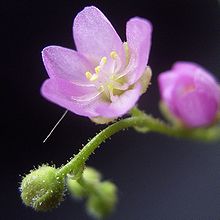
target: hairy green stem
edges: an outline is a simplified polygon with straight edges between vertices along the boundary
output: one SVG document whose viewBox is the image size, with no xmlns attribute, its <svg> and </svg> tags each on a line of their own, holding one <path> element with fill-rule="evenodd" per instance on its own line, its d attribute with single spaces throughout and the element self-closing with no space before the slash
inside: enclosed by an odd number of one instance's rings
<svg viewBox="0 0 220 220">
<path fill-rule="evenodd" d="M 119 121 L 109 126 L 102 131 L 89 141 L 71 161 L 61 168 L 58 172 L 58 174 L 67 175 L 68 173 L 75 172 L 79 167 L 84 165 L 85 162 L 88 158 L 99 145 L 104 141 L 114 134 L 123 129 L 134 126 L 139 124 L 143 125 L 143 121 L 139 118 L 135 117 L 131 117 Z"/>
<path fill-rule="evenodd" d="M 135 109 L 132 116 L 128 118 L 119 121 L 109 126 L 102 131 L 90 140 L 80 151 L 74 158 L 65 165 L 58 170 L 58 175 L 66 176 L 68 173 L 72 173 L 76 174 L 80 168 L 84 165 L 86 161 L 89 157 L 99 145 L 111 136 L 119 131 L 129 127 L 134 127 L 147 128 L 147 131 L 151 131 L 160 133 L 176 137 L 182 137 L 204 141 L 208 141 L 213 140 L 219 138 L 220 127 L 215 128 L 187 129 L 173 127 L 140 111 L 140 110 Z"/>
</svg>

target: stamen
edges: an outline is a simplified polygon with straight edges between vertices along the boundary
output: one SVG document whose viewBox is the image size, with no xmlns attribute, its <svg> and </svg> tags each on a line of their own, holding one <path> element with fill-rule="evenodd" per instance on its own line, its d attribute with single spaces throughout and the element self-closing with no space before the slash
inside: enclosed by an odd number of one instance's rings
<svg viewBox="0 0 220 220">
<path fill-rule="evenodd" d="M 94 81 L 98 79 L 98 75 L 97 74 L 93 74 L 91 78 L 88 80 L 93 81 Z"/>
<path fill-rule="evenodd" d="M 102 57 L 100 62 L 100 66 L 101 66 L 105 65 L 107 61 L 107 57 Z"/>
<path fill-rule="evenodd" d="M 86 78 L 90 80 L 92 77 L 92 73 L 88 71 L 86 71 L 85 76 L 86 74 Z"/>
<path fill-rule="evenodd" d="M 117 52 L 116 51 L 112 51 L 110 54 L 110 55 L 112 59 L 116 59 L 118 56 Z"/>
<path fill-rule="evenodd" d="M 95 71 L 97 75 L 101 70 L 101 65 L 100 67 L 99 65 L 95 67 Z"/>
<path fill-rule="evenodd" d="M 98 75 L 96 74 L 92 74 L 92 73 L 88 71 L 87 70 L 85 74 L 87 79 L 91 81 L 95 81 L 98 77 Z"/>
<path fill-rule="evenodd" d="M 114 93 L 113 95 L 114 85 L 111 83 L 107 85 L 109 96 L 109 97 L 112 102 L 115 98 Z"/>
</svg>

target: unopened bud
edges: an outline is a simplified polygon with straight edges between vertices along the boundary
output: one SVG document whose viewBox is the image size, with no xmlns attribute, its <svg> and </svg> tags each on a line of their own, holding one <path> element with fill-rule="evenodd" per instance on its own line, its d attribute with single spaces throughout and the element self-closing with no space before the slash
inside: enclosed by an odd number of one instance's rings
<svg viewBox="0 0 220 220">
<path fill-rule="evenodd" d="M 30 172 L 30 174 L 29 174 L 23 178 L 20 189 L 21 191 L 21 197 L 25 205 L 31 207 L 37 211 L 47 211 L 52 209 L 58 206 L 63 199 L 64 193 L 64 179 L 56 175 L 57 174 L 57 170 L 53 167 L 52 167 L 44 165 L 43 166 L 35 170 Z"/>
<path fill-rule="evenodd" d="M 92 215 L 94 217 L 100 219 L 102 219 L 106 217 L 114 211 L 117 201 L 117 189 L 115 185 L 111 182 L 107 181 L 103 181 L 105 182 L 100 183 L 97 188 L 97 193 L 93 194 L 88 198 L 87 205 L 87 209 L 88 213 Z"/>
<path fill-rule="evenodd" d="M 73 175 L 73 178 L 69 177 L 67 179 L 67 186 L 70 192 L 74 198 L 79 199 L 80 199 L 88 195 L 88 189 L 80 185 L 74 177 Z M 97 183 L 101 180 L 101 175 L 98 171 L 93 168 L 89 167 L 86 167 L 82 174 L 83 178 L 86 183 L 87 184 L 91 184 L 93 185 Z"/>
<path fill-rule="evenodd" d="M 197 64 L 188 62 L 178 62 L 173 65 L 171 70 L 164 72 L 159 75 L 158 80 L 161 96 L 162 101 L 170 113 L 169 118 L 170 120 L 170 116 L 174 117 L 182 123 L 185 127 L 192 128 L 202 127 L 209 126 L 216 122 L 218 115 L 220 111 L 220 88 L 218 83 L 216 79 L 206 70 Z"/>
</svg>

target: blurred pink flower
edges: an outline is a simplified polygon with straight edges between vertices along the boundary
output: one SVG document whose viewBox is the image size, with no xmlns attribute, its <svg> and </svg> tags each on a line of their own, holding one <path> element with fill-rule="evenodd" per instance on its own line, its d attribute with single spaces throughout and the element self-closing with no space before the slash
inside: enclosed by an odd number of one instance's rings
<svg viewBox="0 0 220 220">
<path fill-rule="evenodd" d="M 218 84 L 212 75 L 207 71 L 200 66 L 196 64 L 188 62 L 178 62 L 173 65 L 171 70 L 164 72 L 159 75 L 158 79 L 162 100 L 167 107 L 169 111 L 181 121 L 185 126 L 190 127 L 194 127 L 207 126 L 211 124 L 215 119 L 219 110 L 220 104 L 220 88 Z"/>
<path fill-rule="evenodd" d="M 152 28 L 150 22 L 142 18 L 134 17 L 127 22 L 126 29 L 127 42 L 122 43 L 120 38 L 110 23 L 100 10 L 93 6 L 84 8 L 76 17 L 73 26 L 73 34 L 77 51 L 57 46 L 50 46 L 45 48 L 42 53 L 44 65 L 50 78 L 44 82 L 41 91 L 43 96 L 49 100 L 79 115 L 86 116 L 98 123 L 104 123 L 120 116 L 126 113 L 135 105 L 141 94 L 145 92 L 151 77 L 151 72 L 149 67 L 147 67 L 149 53 L 151 45 L 151 36 Z"/>
</svg>

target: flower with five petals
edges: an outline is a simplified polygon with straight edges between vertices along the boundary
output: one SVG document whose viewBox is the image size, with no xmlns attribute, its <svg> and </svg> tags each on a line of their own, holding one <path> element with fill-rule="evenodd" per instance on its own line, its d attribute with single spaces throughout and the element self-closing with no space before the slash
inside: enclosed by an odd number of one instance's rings
<svg viewBox="0 0 220 220">
<path fill-rule="evenodd" d="M 144 18 L 134 17 L 128 21 L 126 27 L 126 32 L 127 42 L 123 43 L 111 24 L 101 11 L 95 7 L 85 7 L 74 19 L 73 30 L 73 34 L 77 51 L 57 46 L 51 46 L 44 48 L 42 53 L 43 61 L 49 77 L 43 84 L 41 91 L 43 96 L 49 100 L 79 115 L 85 116 L 90 118 L 97 123 L 105 123 L 125 114 L 133 107 L 139 98 L 146 90 L 149 84 L 151 76 L 151 70 L 147 66 L 149 53 L 151 45 L 151 36 L 152 28 L 150 22 Z"/>
</svg>

